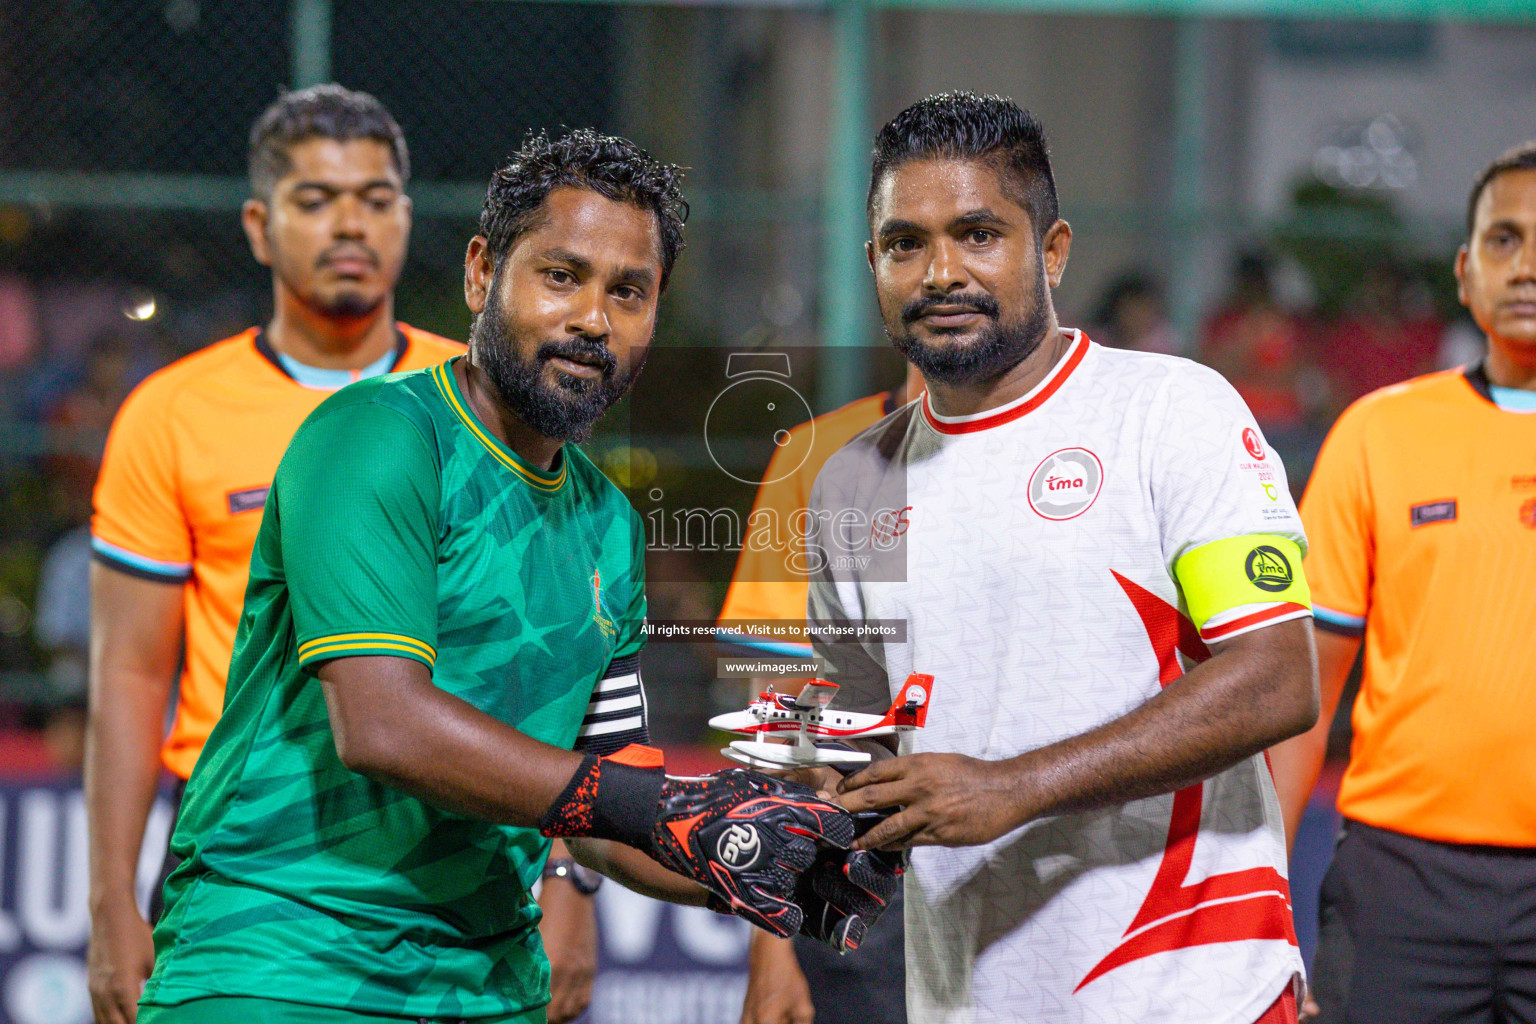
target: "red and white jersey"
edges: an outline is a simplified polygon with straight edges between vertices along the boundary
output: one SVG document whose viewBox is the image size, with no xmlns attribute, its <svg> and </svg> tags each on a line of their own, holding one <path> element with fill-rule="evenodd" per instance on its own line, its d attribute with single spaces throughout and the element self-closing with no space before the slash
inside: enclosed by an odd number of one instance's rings
<svg viewBox="0 0 1536 1024">
<path fill-rule="evenodd" d="M 833 457 L 817 479 L 810 615 L 816 627 L 877 623 L 857 643 L 817 641 L 848 710 L 883 710 L 909 672 L 934 676 L 926 728 L 904 735 L 901 753 L 951 752 L 998 761 L 1087 731 L 1136 709 L 1207 653 L 1173 569 L 1182 555 L 1215 541 L 1275 534 L 1304 547 L 1305 537 L 1283 473 L 1242 401 L 1219 374 L 1180 358 L 1103 348 L 1070 331 L 1072 343 L 1061 361 L 1030 395 L 976 417 L 943 419 L 922 398 L 871 427 Z M 1099 811 L 1038 820 L 984 847 L 913 849 L 906 881 L 908 1017 L 912 1024 L 1122 1024 L 1252 1024 L 1303 970 L 1293 930 L 1280 811 L 1265 758 L 1257 754 L 1195 787 Z M 1311 613 L 1303 605 L 1259 602 L 1229 609 L 1204 624 L 1212 641 Z"/>
</svg>

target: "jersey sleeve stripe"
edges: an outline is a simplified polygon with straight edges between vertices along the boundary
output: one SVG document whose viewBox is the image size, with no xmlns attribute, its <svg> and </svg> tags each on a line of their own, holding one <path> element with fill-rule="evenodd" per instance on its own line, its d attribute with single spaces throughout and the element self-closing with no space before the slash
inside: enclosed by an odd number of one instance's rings
<svg viewBox="0 0 1536 1024">
<path fill-rule="evenodd" d="M 591 697 L 591 703 L 587 707 L 587 711 L 598 711 L 598 705 L 609 705 L 616 700 L 626 700 L 636 696 L 636 706 L 640 703 L 638 699 L 641 694 L 641 685 L 637 682 L 632 686 L 627 686 L 623 689 L 607 689 L 601 692 L 595 692 Z"/>
<path fill-rule="evenodd" d="M 1362 636 L 1365 630 L 1366 617 L 1346 614 L 1314 603 L 1314 614 L 1317 627 L 1328 631 L 1347 636 Z"/>
<path fill-rule="evenodd" d="M 590 722 L 595 721 L 600 716 L 612 713 L 621 713 L 638 716 L 643 706 L 640 691 L 637 687 L 627 694 L 595 700 L 589 704 L 585 721 Z"/>
<path fill-rule="evenodd" d="M 787 642 L 778 642 L 720 627 L 716 627 L 716 639 L 721 642 L 771 654 L 809 659 L 814 656 L 813 645 Z"/>
<path fill-rule="evenodd" d="M 1201 639 L 1207 642 L 1226 639 L 1263 627 L 1294 619 L 1312 615 L 1311 609 L 1297 603 L 1286 602 L 1275 604 L 1256 612 L 1241 616 L 1214 627 L 1209 627 L 1200 631 Z"/>
<path fill-rule="evenodd" d="M 340 656 L 359 656 L 367 654 L 394 656 L 403 655 L 432 667 L 435 663 L 435 657 L 422 653 L 418 648 L 376 641 L 364 643 L 329 645 L 313 649 L 299 656 L 300 664 L 307 665 L 318 660 L 324 660 Z"/>
<path fill-rule="evenodd" d="M 622 658 L 617 658 L 610 662 L 604 676 L 604 680 L 624 676 L 634 675 L 639 672 L 640 660 L 638 655 L 632 655 Z"/>
<path fill-rule="evenodd" d="M 599 681 L 593 692 L 593 699 L 604 698 L 640 691 L 641 682 L 637 672 L 622 676 L 606 677 Z"/>
<path fill-rule="evenodd" d="M 301 658 L 307 656 L 312 650 L 320 645 L 328 645 L 343 642 L 350 643 L 380 641 L 392 644 L 409 646 L 427 657 L 435 658 L 435 649 L 429 645 L 410 636 L 387 633 L 370 633 L 361 632 L 332 635 L 318 638 L 299 644 L 298 651 Z"/>
<path fill-rule="evenodd" d="M 643 727 L 639 716 L 628 715 L 621 719 L 596 722 L 590 725 L 583 725 L 578 735 L 582 738 L 587 738 L 608 735 L 614 733 Z"/>
<path fill-rule="evenodd" d="M 192 563 L 157 560 L 110 543 L 92 535 L 91 542 L 93 556 L 111 568 L 123 570 L 133 575 L 158 581 L 180 582 L 190 578 L 192 571 Z"/>
<path fill-rule="evenodd" d="M 640 744 L 645 745 L 651 742 L 647 728 L 641 727 L 632 730 L 607 734 L 600 736 L 578 738 L 574 748 L 579 751 L 604 756 L 614 753 L 631 744 Z"/>
</svg>

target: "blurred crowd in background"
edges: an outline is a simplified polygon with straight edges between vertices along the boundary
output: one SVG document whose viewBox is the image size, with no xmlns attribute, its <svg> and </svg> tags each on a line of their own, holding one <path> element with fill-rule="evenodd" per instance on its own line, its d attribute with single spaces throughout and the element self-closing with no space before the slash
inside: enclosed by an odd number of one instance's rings
<svg viewBox="0 0 1536 1024">
<path fill-rule="evenodd" d="M 79 767 L 89 628 L 89 524 L 92 488 L 106 435 L 119 404 L 138 382 L 180 356 L 263 319 L 266 299 L 258 289 L 233 289 L 181 307 L 169 316 L 155 295 L 107 280 L 77 281 L 0 272 L 0 427 L 5 455 L 0 461 L 0 770 L 74 773 Z M 1131 266 L 1114 275 L 1092 303 L 1063 317 L 1104 345 L 1189 356 L 1216 368 L 1238 389 L 1285 462 L 1298 498 L 1327 427 L 1350 402 L 1378 387 L 1481 358 L 1483 341 L 1455 301 L 1449 260 L 1415 263 L 1372 252 L 1340 265 L 1312 247 L 1300 251 L 1281 240 L 1235 250 L 1224 296 L 1202 315 L 1195 338 L 1181 340 L 1170 318 L 1167 287 L 1150 268 Z M 700 703 L 711 687 L 714 651 L 667 646 L 648 671 L 659 741 L 684 744 L 705 738 Z M 713 618 L 724 594 L 721 587 L 658 583 L 652 590 L 653 617 Z M 463 324 L 416 321 L 422 326 L 462 337 Z M 708 324 L 685 332 L 688 344 L 708 340 Z M 663 325 L 657 344 L 679 343 Z"/>
</svg>

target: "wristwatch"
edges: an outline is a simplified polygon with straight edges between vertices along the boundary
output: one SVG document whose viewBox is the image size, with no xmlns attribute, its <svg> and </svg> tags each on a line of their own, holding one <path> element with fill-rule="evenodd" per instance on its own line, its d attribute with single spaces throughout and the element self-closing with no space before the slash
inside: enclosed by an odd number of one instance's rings
<svg viewBox="0 0 1536 1024">
<path fill-rule="evenodd" d="M 563 879 L 570 882 L 577 891 L 584 895 L 592 895 L 599 889 L 603 881 L 602 875 L 581 865 L 571 858 L 549 859 L 543 869 L 541 878 L 546 880 L 553 878 Z"/>
</svg>

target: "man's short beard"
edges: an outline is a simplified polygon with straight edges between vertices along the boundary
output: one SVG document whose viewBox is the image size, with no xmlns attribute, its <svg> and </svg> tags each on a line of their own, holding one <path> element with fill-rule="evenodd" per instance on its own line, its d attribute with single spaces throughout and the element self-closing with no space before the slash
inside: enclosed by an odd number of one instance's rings
<svg viewBox="0 0 1536 1024">
<path fill-rule="evenodd" d="M 968 385 L 993 380 L 1012 369 L 1034 352 L 1045 338 L 1049 325 L 1050 313 L 1045 298 L 1047 286 L 1042 262 L 1029 313 L 1021 322 L 1003 323 L 995 298 L 988 295 L 965 294 L 927 297 L 909 302 L 900 312 L 901 329 L 895 332 L 887 325 L 886 332 L 894 347 L 929 380 L 948 385 Z M 985 319 L 973 340 L 966 344 L 933 344 L 920 341 L 909 325 L 917 320 L 930 308 L 937 305 L 960 305 L 974 307 Z"/>
<path fill-rule="evenodd" d="M 384 296 L 369 297 L 356 292 L 343 292 L 327 299 L 313 299 L 312 302 L 319 311 L 329 318 L 343 320 L 354 319 L 362 319 L 375 313 L 384 302 Z"/>
<path fill-rule="evenodd" d="M 282 266 L 274 265 L 277 274 L 292 293 L 300 297 L 304 304 L 329 319 L 342 320 L 356 320 L 365 318 L 378 311 L 385 301 L 387 295 L 381 294 L 371 297 L 353 290 L 345 290 L 327 298 L 305 291 L 283 271 Z"/>
<path fill-rule="evenodd" d="M 470 335 L 474 364 L 481 369 L 502 403 L 535 432 L 550 439 L 580 443 L 588 438 L 597 419 L 629 389 L 643 365 L 643 359 L 624 375 L 617 372 L 617 361 L 601 342 L 584 343 L 574 338 L 540 343 L 533 358 L 524 360 L 519 353 L 526 347 L 500 309 L 498 274 L 492 283 L 484 308 L 472 324 Z M 595 381 L 556 371 L 554 384 L 545 381 L 542 370 L 549 359 L 556 356 L 603 363 L 603 376 Z"/>
</svg>

